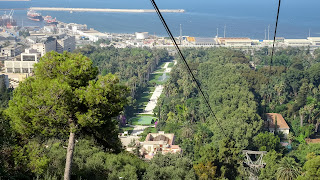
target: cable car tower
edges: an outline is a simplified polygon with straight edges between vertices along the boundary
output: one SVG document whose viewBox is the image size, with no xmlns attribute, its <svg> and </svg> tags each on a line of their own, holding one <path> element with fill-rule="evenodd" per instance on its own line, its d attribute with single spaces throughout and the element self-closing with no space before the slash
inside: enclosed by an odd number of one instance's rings
<svg viewBox="0 0 320 180">
<path fill-rule="evenodd" d="M 243 154 L 244 154 L 246 159 L 245 159 L 244 163 L 245 167 L 247 167 L 246 169 L 250 176 L 249 175 L 249 180 L 258 180 L 259 172 L 260 174 L 260 169 L 265 167 L 266 163 L 264 162 L 263 161 L 263 156 L 268 152 L 264 151 L 257 151 L 243 150 Z M 254 159 L 251 158 L 253 157 Z"/>
</svg>

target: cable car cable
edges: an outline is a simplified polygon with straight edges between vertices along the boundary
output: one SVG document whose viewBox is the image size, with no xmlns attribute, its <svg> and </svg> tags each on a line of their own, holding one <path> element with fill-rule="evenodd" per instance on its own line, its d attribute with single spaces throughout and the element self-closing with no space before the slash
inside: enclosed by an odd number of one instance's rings
<svg viewBox="0 0 320 180">
<path fill-rule="evenodd" d="M 277 15 L 276 22 L 275 30 L 274 35 L 273 46 L 271 55 L 270 68 L 270 75 L 271 73 L 271 67 L 273 63 L 273 57 L 274 53 L 275 43 L 276 36 L 278 23 L 279 15 L 280 10 L 281 0 L 279 0 Z"/>
<path fill-rule="evenodd" d="M 226 137 L 227 137 L 226 132 L 225 134 L 224 130 L 221 125 L 220 122 L 213 111 L 209 102 L 209 101 L 205 95 L 203 90 L 202 90 L 200 85 L 196 78 L 195 77 L 191 69 L 182 53 L 173 36 L 168 26 L 156 4 L 154 0 L 150 0 L 156 12 L 169 36 L 173 42 L 176 49 L 180 57 L 183 61 L 192 79 L 195 83 L 199 91 L 211 113 L 213 117 L 216 121 L 218 126 L 220 127 L 222 134 Z"/>
</svg>

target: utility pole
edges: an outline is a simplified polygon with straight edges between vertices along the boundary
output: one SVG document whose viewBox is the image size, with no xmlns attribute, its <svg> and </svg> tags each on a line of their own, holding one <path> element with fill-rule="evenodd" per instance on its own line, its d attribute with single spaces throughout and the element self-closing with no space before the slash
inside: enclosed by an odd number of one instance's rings
<svg viewBox="0 0 320 180">
<path fill-rule="evenodd" d="M 266 41 L 267 37 L 266 39 L 267 33 L 266 27 L 265 29 L 265 38 L 264 38 Z"/>
<path fill-rule="evenodd" d="M 226 36 L 226 24 L 224 27 L 224 39 Z"/>
<path fill-rule="evenodd" d="M 270 25 L 268 25 L 268 41 L 269 39 L 269 35 L 270 29 Z"/>
</svg>

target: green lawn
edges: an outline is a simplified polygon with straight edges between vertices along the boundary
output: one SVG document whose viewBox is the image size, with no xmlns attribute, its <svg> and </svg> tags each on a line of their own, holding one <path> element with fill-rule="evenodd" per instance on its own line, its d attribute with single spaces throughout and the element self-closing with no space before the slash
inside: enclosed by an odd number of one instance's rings
<svg viewBox="0 0 320 180">
<path fill-rule="evenodd" d="M 156 118 L 149 115 L 147 116 L 141 116 L 135 117 L 130 119 L 131 123 L 131 124 L 136 125 L 151 125 L 151 123 L 152 119 L 156 119 Z"/>
<path fill-rule="evenodd" d="M 159 63 L 155 71 L 153 72 L 162 72 L 165 70 L 163 68 L 165 64 L 165 62 L 160 62 L 162 63 Z"/>
<path fill-rule="evenodd" d="M 174 62 L 170 62 L 168 66 L 168 68 L 172 68 L 174 66 Z"/>
<path fill-rule="evenodd" d="M 163 73 L 165 69 L 164 68 L 160 68 L 162 69 L 159 69 L 153 72 L 156 73 Z"/>
<path fill-rule="evenodd" d="M 149 84 L 153 84 L 154 83 L 158 85 L 162 85 L 163 84 L 167 81 L 168 78 L 169 80 L 169 73 L 161 73 L 156 74 L 151 74 Z M 164 79 L 162 79 L 163 74 L 167 74 L 165 76 L 167 77 Z"/>
</svg>

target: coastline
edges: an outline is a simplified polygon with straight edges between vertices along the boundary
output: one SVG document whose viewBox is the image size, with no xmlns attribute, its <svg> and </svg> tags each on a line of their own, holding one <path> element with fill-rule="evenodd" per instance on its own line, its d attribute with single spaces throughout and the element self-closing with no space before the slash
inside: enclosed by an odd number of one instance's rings
<svg viewBox="0 0 320 180">
<path fill-rule="evenodd" d="M 128 13 L 153 13 L 156 11 L 152 9 L 107 9 L 89 8 L 71 8 L 53 7 L 30 7 L 30 10 L 41 11 L 60 11 L 79 12 L 109 12 Z M 183 13 L 186 11 L 183 9 L 161 9 L 160 11 L 164 13 Z"/>
</svg>

